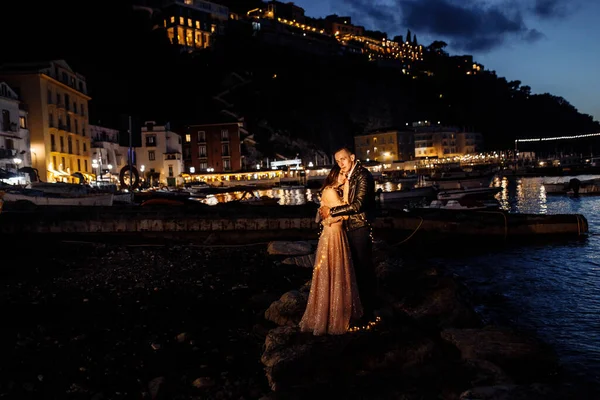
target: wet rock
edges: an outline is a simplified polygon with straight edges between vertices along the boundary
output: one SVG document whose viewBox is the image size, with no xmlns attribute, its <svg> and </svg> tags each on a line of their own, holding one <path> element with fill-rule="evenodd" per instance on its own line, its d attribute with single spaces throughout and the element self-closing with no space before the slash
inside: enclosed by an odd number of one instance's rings
<svg viewBox="0 0 600 400">
<path fill-rule="evenodd" d="M 481 387 L 477 387 L 463 392 L 460 396 L 460 400 L 560 400 L 564 399 L 563 395 L 552 386 L 535 383 L 527 385 L 504 385 Z"/>
<path fill-rule="evenodd" d="M 276 255 L 297 256 L 306 255 L 310 254 L 313 250 L 311 243 L 306 241 L 273 241 L 269 243 L 267 250 L 268 254 L 272 255 Z"/>
<path fill-rule="evenodd" d="M 489 326 L 484 329 L 446 329 L 441 332 L 441 337 L 458 348 L 463 359 L 477 359 L 486 360 L 497 365 L 505 371 L 519 383 L 546 380 L 557 371 L 558 363 L 555 353 L 545 345 L 532 337 L 518 332 L 510 328 Z"/>
<path fill-rule="evenodd" d="M 298 324 L 301 319 L 307 304 L 308 298 L 307 292 L 303 292 L 299 290 L 292 290 L 282 295 L 280 299 L 272 303 L 265 312 L 265 319 L 273 322 L 281 326 L 294 326 Z"/>
<path fill-rule="evenodd" d="M 313 269 L 315 262 L 315 253 L 312 254 L 287 258 L 282 261 L 283 264 L 294 265 L 304 268 Z"/>
</svg>

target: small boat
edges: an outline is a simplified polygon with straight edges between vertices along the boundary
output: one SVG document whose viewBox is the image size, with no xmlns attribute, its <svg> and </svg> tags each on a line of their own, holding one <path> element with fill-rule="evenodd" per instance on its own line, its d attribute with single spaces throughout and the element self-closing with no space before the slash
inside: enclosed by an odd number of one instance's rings
<svg viewBox="0 0 600 400">
<path fill-rule="evenodd" d="M 433 200 L 430 205 L 422 208 L 466 211 L 473 210 L 481 210 L 500 209 L 500 203 L 496 200 L 486 201 L 482 200 L 470 199 L 461 199 L 459 200 L 449 200 L 445 202 L 441 200 Z"/>
<path fill-rule="evenodd" d="M 451 190 L 445 190 L 437 192 L 437 200 L 455 200 L 465 198 L 487 198 L 492 197 L 498 193 L 502 191 L 502 187 L 484 187 L 480 188 L 459 189 Z"/>
<path fill-rule="evenodd" d="M 3 200 L 7 203 L 27 202 L 39 206 L 113 206 L 114 196 L 112 193 L 91 193 L 79 195 L 64 193 L 53 193 L 35 189 L 18 188 L 20 189 L 11 189 L 4 192 Z"/>
<path fill-rule="evenodd" d="M 382 202 L 401 201 L 419 198 L 435 197 L 435 195 L 437 190 L 435 186 L 422 186 L 408 189 L 385 192 L 380 189 L 378 189 L 376 193 L 376 197 Z"/>
</svg>

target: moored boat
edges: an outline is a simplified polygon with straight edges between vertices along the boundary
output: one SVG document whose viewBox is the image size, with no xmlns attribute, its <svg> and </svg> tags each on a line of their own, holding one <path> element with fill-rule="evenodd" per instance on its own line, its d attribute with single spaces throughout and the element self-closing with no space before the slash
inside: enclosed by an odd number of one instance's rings
<svg viewBox="0 0 600 400">
<path fill-rule="evenodd" d="M 12 203 L 25 202 L 38 206 L 113 206 L 114 195 L 111 193 L 92 193 L 80 195 L 72 195 L 64 193 L 51 193 L 35 189 L 21 189 L 15 189 L 7 190 L 2 199 L 8 204 Z"/>
</svg>

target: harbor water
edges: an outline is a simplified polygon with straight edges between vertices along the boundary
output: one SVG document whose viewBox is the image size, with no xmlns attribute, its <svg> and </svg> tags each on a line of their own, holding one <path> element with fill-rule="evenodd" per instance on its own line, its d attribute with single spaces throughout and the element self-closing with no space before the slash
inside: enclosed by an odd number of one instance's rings
<svg viewBox="0 0 600 400">
<path fill-rule="evenodd" d="M 513 327 L 530 332 L 552 346 L 557 352 L 563 370 L 577 386 L 585 386 L 593 398 L 600 398 L 600 196 L 583 196 L 576 198 L 565 195 L 547 194 L 543 183 L 560 179 L 568 181 L 569 177 L 555 178 L 534 178 L 506 177 L 496 179 L 492 185 L 502 187 L 502 191 L 496 195 L 502 209 L 515 213 L 552 214 L 582 214 L 588 221 L 590 235 L 583 240 L 562 241 L 543 244 L 499 246 L 484 250 L 471 247 L 468 242 L 461 248 L 432 256 L 407 254 L 407 258 L 417 257 L 419 261 L 443 267 L 463 282 L 472 293 L 478 311 L 487 322 Z M 280 205 L 294 205 L 317 201 L 316 190 L 302 188 L 286 189 L 257 190 L 258 195 L 279 198 Z M 233 200 L 242 194 L 230 193 L 206 199 L 208 204 Z M 385 191 L 397 189 L 393 184 L 377 185 Z M 590 177 L 578 176 L 582 180 Z"/>
<path fill-rule="evenodd" d="M 532 333 L 553 347 L 558 355 L 563 369 L 572 384 L 586 388 L 591 398 L 600 398 L 600 196 L 583 196 L 575 198 L 564 195 L 546 195 L 543 183 L 545 178 L 505 178 L 496 185 L 502 185 L 503 189 L 497 196 L 503 208 L 516 213 L 562 214 L 581 214 L 588 219 L 590 235 L 585 239 L 544 244 L 514 246 L 492 250 L 482 250 L 470 249 L 468 242 L 459 254 L 447 254 L 428 260 L 455 274 L 472 292 L 479 312 L 489 322 L 518 328 Z"/>
</svg>

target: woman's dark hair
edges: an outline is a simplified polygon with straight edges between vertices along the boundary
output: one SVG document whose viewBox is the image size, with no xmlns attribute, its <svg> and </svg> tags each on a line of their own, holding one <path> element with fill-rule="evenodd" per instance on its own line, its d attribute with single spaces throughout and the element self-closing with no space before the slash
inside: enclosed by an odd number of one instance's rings
<svg viewBox="0 0 600 400">
<path fill-rule="evenodd" d="M 331 186 L 332 184 L 337 183 L 337 180 L 341 170 L 340 169 L 339 165 L 334 165 L 325 179 L 322 186 L 318 192 L 322 192 L 327 186 Z"/>
</svg>

